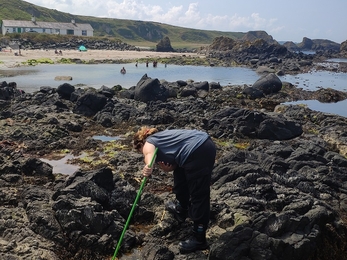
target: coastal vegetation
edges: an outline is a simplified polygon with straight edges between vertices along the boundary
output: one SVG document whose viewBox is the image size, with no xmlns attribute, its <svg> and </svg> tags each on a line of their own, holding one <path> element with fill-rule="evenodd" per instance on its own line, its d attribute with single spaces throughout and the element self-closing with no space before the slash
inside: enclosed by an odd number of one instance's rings
<svg viewBox="0 0 347 260">
<path fill-rule="evenodd" d="M 31 59 L 25 62 L 27 63 L 24 64 L 29 65 L 45 64 L 54 64 L 54 61 L 52 59 L 48 58 L 42 58 L 40 59 Z"/>
<path fill-rule="evenodd" d="M 56 22 L 70 22 L 74 20 L 78 23 L 89 23 L 94 28 L 94 37 L 103 37 L 106 39 L 118 40 L 133 45 L 146 48 L 154 48 L 159 41 L 165 37 L 169 38 L 174 49 L 193 49 L 211 44 L 214 38 L 221 36 L 225 36 L 234 39 L 241 39 L 246 33 L 238 32 L 227 32 L 207 30 L 202 30 L 180 27 L 162 23 L 134 20 L 107 18 L 101 18 L 89 16 L 84 16 L 61 12 L 57 10 L 41 7 L 24 1 L 18 0 L 6 1 L 8 0 L 0 0 L 0 17 L 4 20 L 30 20 L 32 16 L 35 16 L 37 21 Z M 36 34 L 27 37 L 35 37 L 35 40 L 38 41 L 49 38 L 54 42 L 64 39 L 59 35 L 48 35 Z"/>
</svg>

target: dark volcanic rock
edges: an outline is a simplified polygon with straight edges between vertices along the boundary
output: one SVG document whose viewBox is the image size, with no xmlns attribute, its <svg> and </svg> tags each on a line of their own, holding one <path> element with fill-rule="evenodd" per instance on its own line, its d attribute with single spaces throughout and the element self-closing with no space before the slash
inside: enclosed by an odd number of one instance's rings
<svg viewBox="0 0 347 260">
<path fill-rule="evenodd" d="M 169 37 L 164 37 L 164 38 L 160 40 L 158 44 L 156 46 L 156 51 L 159 52 L 173 52 L 174 50 L 171 45 L 171 43 Z"/>
<path fill-rule="evenodd" d="M 207 122 L 209 132 L 216 137 L 224 136 L 225 137 L 231 137 L 236 134 L 245 137 L 261 139 L 278 140 L 288 140 L 300 136 L 303 132 L 302 127 L 297 123 L 288 121 L 282 117 L 271 117 L 261 113 L 235 108 L 227 108 L 220 111 L 211 117 Z"/>
<path fill-rule="evenodd" d="M 145 102 L 155 101 L 157 100 L 166 101 L 169 95 L 169 93 L 166 88 L 162 85 L 158 79 L 153 79 L 149 77 L 148 77 L 146 73 L 137 84 L 135 88 L 134 97 L 135 100 Z"/>
<path fill-rule="evenodd" d="M 88 92 L 77 99 L 76 104 L 74 108 L 74 112 L 85 116 L 93 116 L 105 106 L 107 101 L 107 98 L 103 95 L 91 92 Z"/>
<path fill-rule="evenodd" d="M 254 83 L 252 87 L 261 91 L 266 95 L 268 94 L 275 93 L 279 92 L 280 91 L 282 87 L 282 83 L 280 79 L 274 74 L 273 73 L 269 73 L 269 74 L 263 76 Z"/>
<path fill-rule="evenodd" d="M 301 43 L 298 43 L 297 45 L 300 50 L 331 50 L 340 51 L 340 44 L 334 42 L 329 40 L 318 40 L 320 39 L 313 40 L 306 37 L 304 37 Z"/>
<path fill-rule="evenodd" d="M 62 98 L 67 99 L 69 100 L 71 96 L 71 94 L 75 91 L 75 87 L 67 83 L 65 83 L 63 84 L 59 86 L 58 85 L 57 92 Z"/>
<path fill-rule="evenodd" d="M 169 82 L 143 77 L 137 86 L 127 90 L 105 88 L 84 90 L 67 88 L 67 92 L 47 87 L 31 94 L 24 93 L 2 101 L 0 109 L 0 259 L 87 259 L 104 260 L 112 257 L 141 184 L 142 155 L 132 152 L 131 142 L 133 134 L 140 125 L 154 126 L 160 130 L 174 128 L 199 129 L 208 132 L 216 144 L 218 153 L 211 181 L 211 203 L 210 226 L 206 233 L 210 249 L 184 255 L 179 253 L 177 243 L 191 235 L 191 219 L 181 224 L 165 211 L 165 202 L 175 197 L 172 193 L 172 175 L 163 173 L 157 168 L 147 181 L 140 199 L 135 207 L 119 253 L 123 259 L 134 257 L 151 260 L 158 259 L 178 260 L 189 259 L 288 259 L 311 260 L 346 259 L 347 165 L 347 118 L 313 111 L 304 106 L 280 105 L 284 102 L 301 99 L 316 99 L 333 102 L 347 98 L 346 92 L 327 89 L 310 92 L 298 89 L 290 83 L 280 82 L 274 74 L 268 74 L 252 86 L 221 86 L 217 83 L 182 81 Z M 54 158 L 58 155 L 72 157 L 71 162 L 79 165 L 80 169 L 68 176 L 52 173 L 53 167 L 42 161 L 41 157 Z M 95 135 L 120 137 L 110 143 L 94 139 Z M 274 63 L 279 58 L 270 57 Z M 141 250 L 130 251 L 140 246 Z"/>
</svg>

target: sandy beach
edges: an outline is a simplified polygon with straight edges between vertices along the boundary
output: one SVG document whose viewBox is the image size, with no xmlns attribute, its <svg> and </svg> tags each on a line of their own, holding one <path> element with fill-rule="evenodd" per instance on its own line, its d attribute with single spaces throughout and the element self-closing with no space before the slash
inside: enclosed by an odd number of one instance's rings
<svg viewBox="0 0 347 260">
<path fill-rule="evenodd" d="M 77 50 L 63 50 L 62 55 L 58 55 L 54 53 L 54 50 L 22 50 L 20 56 L 16 56 L 13 49 L 11 53 L 9 50 L 4 51 L 4 50 L 0 52 L 0 67 L 13 67 L 20 66 L 24 62 L 31 59 L 49 58 L 55 62 L 62 58 L 79 59 L 87 61 L 92 60 L 102 60 L 109 59 L 116 60 L 120 59 L 127 60 L 134 60 L 144 58 L 160 58 L 180 56 L 186 55 L 184 56 L 200 57 L 201 55 L 194 53 L 187 53 L 165 52 L 141 51 L 129 51 L 107 50 L 89 50 L 85 52 L 81 52 Z"/>
</svg>

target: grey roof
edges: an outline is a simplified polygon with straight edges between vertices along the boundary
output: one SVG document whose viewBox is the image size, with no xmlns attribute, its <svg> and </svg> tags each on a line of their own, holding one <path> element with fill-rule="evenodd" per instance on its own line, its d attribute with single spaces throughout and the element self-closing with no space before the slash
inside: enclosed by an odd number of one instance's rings
<svg viewBox="0 0 347 260">
<path fill-rule="evenodd" d="M 3 26 L 8 27 L 30 28 L 35 28 L 56 29 L 65 29 L 70 30 L 68 29 L 74 30 L 78 29 L 79 30 L 84 30 L 93 31 L 93 29 L 91 25 L 90 24 L 72 23 L 49 22 L 42 22 L 38 21 L 34 22 L 30 21 L 12 20 L 3 20 Z"/>
</svg>

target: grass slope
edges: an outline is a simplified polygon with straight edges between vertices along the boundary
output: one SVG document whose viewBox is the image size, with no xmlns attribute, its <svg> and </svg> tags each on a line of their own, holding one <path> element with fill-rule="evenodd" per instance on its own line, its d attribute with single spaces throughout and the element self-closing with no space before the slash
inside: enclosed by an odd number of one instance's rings
<svg viewBox="0 0 347 260">
<path fill-rule="evenodd" d="M 173 49 L 182 48 L 192 49 L 211 44 L 214 38 L 220 36 L 225 36 L 234 39 L 242 38 L 245 34 L 240 32 L 227 32 L 203 30 L 192 29 L 154 22 L 149 22 L 123 19 L 100 18 L 89 16 L 84 16 L 76 15 L 42 7 L 20 0 L 0 0 L 0 20 L 30 20 L 32 16 L 35 16 L 37 21 L 65 22 L 69 22 L 73 19 L 78 23 L 90 23 L 94 29 L 94 35 L 99 36 L 118 39 L 129 44 L 144 47 L 154 48 L 159 41 L 165 36 L 169 37 Z"/>
</svg>

